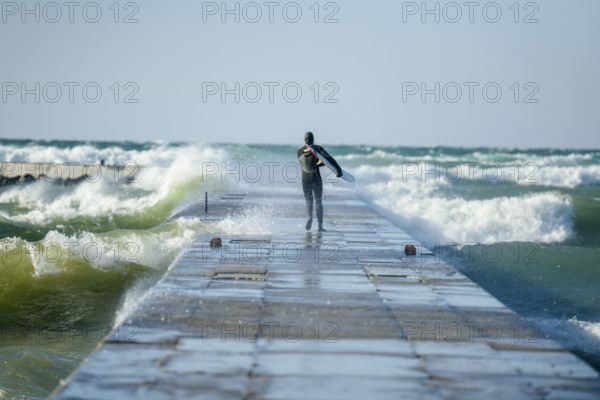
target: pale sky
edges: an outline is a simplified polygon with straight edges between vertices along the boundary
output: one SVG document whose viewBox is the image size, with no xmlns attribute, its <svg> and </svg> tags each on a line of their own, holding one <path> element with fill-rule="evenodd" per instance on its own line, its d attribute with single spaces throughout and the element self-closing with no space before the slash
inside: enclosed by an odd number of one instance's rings
<svg viewBox="0 0 600 400">
<path fill-rule="evenodd" d="M 0 138 L 148 141 L 152 140 L 291 144 L 301 142 L 304 131 L 313 130 L 321 143 L 340 144 L 600 148 L 600 3 L 596 0 L 576 1 L 424 2 L 429 12 L 423 12 L 423 2 L 341 0 L 337 1 L 259 2 L 233 1 L 119 2 L 109 1 L 94 3 L 2 2 L 0 25 Z"/>
</svg>

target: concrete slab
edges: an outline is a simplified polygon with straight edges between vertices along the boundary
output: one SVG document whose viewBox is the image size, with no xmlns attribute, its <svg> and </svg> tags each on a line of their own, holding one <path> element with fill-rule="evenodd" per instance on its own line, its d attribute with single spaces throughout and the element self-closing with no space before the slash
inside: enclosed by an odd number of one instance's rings
<svg viewBox="0 0 600 400">
<path fill-rule="evenodd" d="M 274 205 L 272 231 L 267 235 L 221 235 L 224 247 L 212 250 L 208 245 L 211 235 L 200 235 L 188 251 L 179 258 L 131 314 L 66 381 L 51 396 L 56 399 L 117 398 L 163 399 L 182 398 L 215 399 L 440 399 L 599 398 L 600 380 L 597 371 L 547 338 L 488 293 L 351 194 L 326 196 L 327 233 L 303 232 L 303 198 L 297 194 L 227 193 L 212 197 L 209 215 L 204 215 L 203 207 L 194 204 L 177 215 L 184 217 L 198 216 L 209 224 L 236 213 L 269 203 Z M 403 245 L 413 242 L 419 251 L 417 256 L 404 256 Z"/>
</svg>

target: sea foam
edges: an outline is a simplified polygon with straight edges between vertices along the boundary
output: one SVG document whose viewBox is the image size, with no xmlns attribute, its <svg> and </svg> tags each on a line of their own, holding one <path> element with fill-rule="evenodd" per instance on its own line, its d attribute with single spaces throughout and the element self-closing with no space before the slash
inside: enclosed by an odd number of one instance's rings
<svg viewBox="0 0 600 400">
<path fill-rule="evenodd" d="M 226 159 L 227 155 L 224 151 L 203 145 L 194 145 L 182 147 L 171 147 L 160 145 L 144 150 L 126 150 L 115 147 L 100 149 L 87 145 L 80 145 L 69 149 L 61 149 L 57 147 L 34 146 L 25 148 L 17 147 L 9 149 L 5 146 L 1 149 L 6 159 L 11 160 L 38 162 L 70 162 L 87 163 L 96 162 L 100 158 L 106 158 L 108 164 L 117 163 L 135 165 L 141 167 L 134 183 L 124 184 L 116 183 L 113 174 L 107 171 L 94 182 L 84 181 L 72 187 L 63 187 L 44 180 L 29 185 L 15 185 L 4 189 L 0 195 L 0 203 L 13 205 L 11 212 L 0 211 L 0 215 L 9 223 L 36 227 L 68 224 L 72 220 L 86 218 L 92 222 L 95 218 L 110 219 L 126 216 L 140 216 L 140 220 L 147 218 L 149 213 L 159 213 L 148 227 L 154 226 L 161 222 L 177 207 L 186 206 L 182 202 L 188 192 L 203 186 L 208 191 L 220 183 L 202 179 L 202 169 L 198 167 L 199 163 L 210 161 L 216 162 Z M 94 229 L 93 223 L 89 223 L 89 229 Z"/>
<path fill-rule="evenodd" d="M 438 182 L 434 179 L 422 180 L 416 176 L 401 176 L 400 165 L 376 168 L 364 166 L 356 170 L 358 182 L 369 182 L 358 186 L 358 191 L 368 201 L 381 209 L 404 229 L 423 241 L 443 243 L 481 243 L 515 241 L 529 241 L 547 243 L 563 241 L 573 235 L 574 204 L 569 196 L 553 191 L 515 196 L 501 196 L 489 199 L 467 199 L 442 189 L 448 189 L 451 184 L 442 179 Z"/>
</svg>

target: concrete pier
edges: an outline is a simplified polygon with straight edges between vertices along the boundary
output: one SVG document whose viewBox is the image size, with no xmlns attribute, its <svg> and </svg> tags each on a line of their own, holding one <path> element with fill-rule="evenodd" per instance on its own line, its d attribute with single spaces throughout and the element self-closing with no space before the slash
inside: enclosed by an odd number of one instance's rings
<svg viewBox="0 0 600 400">
<path fill-rule="evenodd" d="M 230 216 L 264 212 L 265 204 L 271 213 L 268 234 L 236 235 L 218 233 L 200 236 L 147 295 L 121 327 L 102 342 L 94 353 L 50 397 L 57 399 L 408 399 L 597 399 L 600 395 L 600 378 L 596 370 L 554 342 L 447 263 L 440 260 L 352 194 L 338 194 L 325 197 L 326 233 L 304 232 L 304 199 L 298 194 L 227 194 L 211 200 L 208 216 L 204 216 L 204 202 L 186 209 L 178 216 L 196 216 L 213 225 Z M 417 256 L 405 256 L 402 250 L 407 243 L 417 244 Z M 223 238 L 223 247 L 217 249 L 207 246 L 212 235 Z"/>
<path fill-rule="evenodd" d="M 140 170 L 140 167 L 134 163 L 127 163 L 124 165 L 104 165 L 104 162 L 83 164 L 79 163 L 58 163 L 0 162 L 0 186 L 41 181 L 66 185 L 79 183 L 84 181 L 91 182 L 97 182 L 104 176 L 116 183 L 130 183 L 135 181 Z"/>
</svg>

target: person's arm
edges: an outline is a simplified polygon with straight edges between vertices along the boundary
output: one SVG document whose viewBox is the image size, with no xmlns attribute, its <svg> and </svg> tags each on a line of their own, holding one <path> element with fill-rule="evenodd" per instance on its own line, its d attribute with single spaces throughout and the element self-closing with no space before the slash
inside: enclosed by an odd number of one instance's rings
<svg viewBox="0 0 600 400">
<path fill-rule="evenodd" d="M 341 177 L 342 175 L 342 170 L 341 168 L 334 158 L 326 152 L 327 151 L 320 146 L 319 145 L 319 149 L 316 150 L 323 156 L 337 169 L 338 173 L 337 172 L 337 177 Z"/>
</svg>

